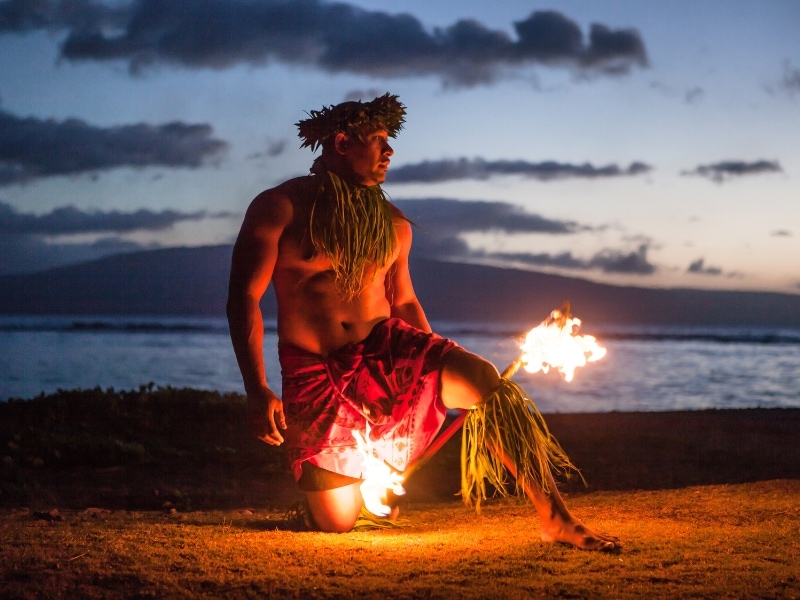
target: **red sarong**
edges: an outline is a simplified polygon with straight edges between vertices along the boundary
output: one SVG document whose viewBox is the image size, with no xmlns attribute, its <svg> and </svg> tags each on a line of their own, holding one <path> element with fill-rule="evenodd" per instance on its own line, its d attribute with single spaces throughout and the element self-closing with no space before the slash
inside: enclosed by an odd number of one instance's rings
<svg viewBox="0 0 800 600">
<path fill-rule="evenodd" d="M 363 459 L 352 432 L 358 429 L 363 435 L 369 422 L 371 446 L 378 456 L 401 472 L 421 454 L 434 438 L 445 418 L 446 410 L 439 395 L 439 375 L 441 360 L 446 352 L 457 346 L 454 342 L 412 327 L 400 319 L 389 319 L 378 324 L 363 341 L 348 344 L 324 357 L 290 344 L 279 343 L 279 356 L 282 368 L 284 409 L 288 425 L 285 437 L 288 457 L 296 479 L 300 478 L 303 460 L 320 467 L 350 477 L 361 478 Z"/>
</svg>

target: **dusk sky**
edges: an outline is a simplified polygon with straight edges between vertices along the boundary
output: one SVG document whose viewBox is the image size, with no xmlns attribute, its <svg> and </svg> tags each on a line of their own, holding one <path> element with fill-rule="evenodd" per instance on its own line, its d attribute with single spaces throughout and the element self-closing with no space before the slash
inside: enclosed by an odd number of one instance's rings
<svg viewBox="0 0 800 600">
<path fill-rule="evenodd" d="M 800 293 L 800 2 L 723 0 L 643 1 L 395 0 L 388 11 L 383 1 L 177 0 L 92 1 L 0 0 L 0 274 L 29 272 L 141 248 L 232 243 L 248 204 L 260 191 L 307 172 L 315 155 L 301 147 L 294 124 L 312 110 L 348 99 L 370 100 L 389 91 L 407 105 L 407 123 L 397 138 L 386 191 L 421 229 L 415 232 L 415 255 L 539 270 L 610 283 L 650 287 L 692 287 Z"/>
</svg>

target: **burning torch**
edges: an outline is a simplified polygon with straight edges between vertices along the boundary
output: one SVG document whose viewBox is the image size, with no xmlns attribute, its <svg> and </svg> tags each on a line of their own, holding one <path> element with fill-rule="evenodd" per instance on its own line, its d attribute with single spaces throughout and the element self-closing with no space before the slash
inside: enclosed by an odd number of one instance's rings
<svg viewBox="0 0 800 600">
<path fill-rule="evenodd" d="M 606 349 L 599 345 L 595 337 L 579 334 L 581 320 L 570 315 L 570 306 L 568 302 L 559 309 L 552 311 L 547 319 L 527 333 L 525 340 L 520 347 L 521 353 L 501 374 L 501 378 L 511 378 L 521 367 L 531 373 L 539 372 L 548 373 L 551 368 L 557 370 L 568 383 L 573 380 L 575 369 L 605 357 Z M 367 509 L 379 516 L 387 516 L 392 509 L 385 504 L 387 490 L 391 490 L 397 495 L 404 493 L 402 482 L 431 459 L 461 427 L 470 411 L 462 410 L 452 423 L 436 438 L 420 457 L 401 474 L 394 471 L 384 463 L 376 459 L 368 447 L 367 439 L 356 437 L 362 453 L 371 457 L 364 462 L 371 467 L 364 474 L 364 482 L 361 489 Z"/>
</svg>

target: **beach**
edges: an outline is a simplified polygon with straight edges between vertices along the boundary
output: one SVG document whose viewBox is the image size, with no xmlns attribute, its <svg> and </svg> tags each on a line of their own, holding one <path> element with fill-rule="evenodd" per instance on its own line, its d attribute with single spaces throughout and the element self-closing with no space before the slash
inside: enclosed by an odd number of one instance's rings
<svg viewBox="0 0 800 600">
<path fill-rule="evenodd" d="M 7 597 L 87 596 L 229 597 L 524 597 L 532 595 L 583 597 L 799 597 L 800 552 L 800 409 L 759 409 L 545 415 L 550 428 L 585 478 L 559 479 L 559 486 L 573 511 L 590 525 L 620 535 L 624 545 L 618 554 L 593 554 L 539 541 L 536 511 L 518 500 L 487 500 L 478 516 L 458 499 L 458 435 L 406 484 L 408 494 L 400 500 L 402 528 L 337 535 L 283 531 L 282 514 L 298 496 L 281 451 L 251 439 L 244 425 L 244 402 L 241 395 L 145 387 L 129 392 L 82 390 L 0 404 L 2 453 L 0 581 Z"/>
</svg>

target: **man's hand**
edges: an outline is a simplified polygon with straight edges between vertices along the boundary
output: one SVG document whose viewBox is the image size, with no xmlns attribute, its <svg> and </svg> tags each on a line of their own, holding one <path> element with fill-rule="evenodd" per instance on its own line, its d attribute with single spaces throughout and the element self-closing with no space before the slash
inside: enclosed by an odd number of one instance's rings
<svg viewBox="0 0 800 600">
<path fill-rule="evenodd" d="M 252 433 L 259 439 L 271 445 L 280 445 L 285 441 L 279 430 L 285 430 L 287 426 L 283 410 L 283 404 L 276 394 L 267 388 L 255 394 L 247 394 L 247 416 Z"/>
</svg>

